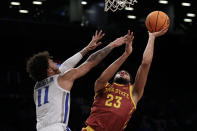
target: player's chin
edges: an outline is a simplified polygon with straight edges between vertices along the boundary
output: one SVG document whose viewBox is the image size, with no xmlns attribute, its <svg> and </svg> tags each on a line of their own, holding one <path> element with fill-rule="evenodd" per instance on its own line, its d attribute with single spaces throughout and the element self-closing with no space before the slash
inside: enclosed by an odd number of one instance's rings
<svg viewBox="0 0 197 131">
<path fill-rule="evenodd" d="M 115 83 L 122 84 L 129 84 L 131 82 L 127 79 L 122 77 L 115 77 L 114 80 Z"/>
<path fill-rule="evenodd" d="M 59 69 L 57 69 L 53 71 L 57 74 L 60 74 L 61 73 Z"/>
</svg>

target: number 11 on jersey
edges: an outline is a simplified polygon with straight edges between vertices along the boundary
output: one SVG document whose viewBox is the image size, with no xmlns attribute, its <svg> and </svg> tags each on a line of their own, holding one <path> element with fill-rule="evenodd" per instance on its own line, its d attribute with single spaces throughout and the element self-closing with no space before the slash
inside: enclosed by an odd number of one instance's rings
<svg viewBox="0 0 197 131">
<path fill-rule="evenodd" d="M 49 86 L 47 86 L 44 88 L 45 90 L 44 94 L 42 94 L 43 89 L 42 88 L 38 90 L 38 106 L 39 108 L 42 104 L 41 103 L 41 99 L 42 97 L 40 96 L 44 95 L 44 103 L 43 104 L 49 103 L 48 102 L 48 96 Z"/>
</svg>

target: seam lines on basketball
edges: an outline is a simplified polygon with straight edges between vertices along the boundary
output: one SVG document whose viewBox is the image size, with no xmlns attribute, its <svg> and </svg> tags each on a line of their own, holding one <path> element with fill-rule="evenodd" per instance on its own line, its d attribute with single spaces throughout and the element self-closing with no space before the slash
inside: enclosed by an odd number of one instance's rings
<svg viewBox="0 0 197 131">
<path fill-rule="evenodd" d="M 149 22 L 148 22 L 150 27 L 152 31 L 150 32 L 153 32 L 153 29 L 150 22 L 150 20 L 149 18 Z"/>
<path fill-rule="evenodd" d="M 159 30 L 161 30 L 167 21 L 168 16 L 167 15 L 164 23 L 160 28 Z"/>
<path fill-rule="evenodd" d="M 156 31 L 158 21 L 159 11 L 158 12 L 156 21 L 155 28 L 155 33 Z"/>
</svg>

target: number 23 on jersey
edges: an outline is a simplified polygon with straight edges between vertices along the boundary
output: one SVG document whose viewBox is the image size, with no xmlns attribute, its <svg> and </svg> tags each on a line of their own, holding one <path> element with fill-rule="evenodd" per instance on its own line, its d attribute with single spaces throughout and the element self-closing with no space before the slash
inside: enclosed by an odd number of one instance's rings
<svg viewBox="0 0 197 131">
<path fill-rule="evenodd" d="M 105 106 L 110 107 L 112 106 L 116 108 L 120 108 L 121 104 L 122 97 L 118 96 L 115 96 L 111 94 L 108 94 L 107 96 L 107 100 L 105 102 Z M 114 103 L 112 102 L 115 98 L 116 101 Z"/>
</svg>

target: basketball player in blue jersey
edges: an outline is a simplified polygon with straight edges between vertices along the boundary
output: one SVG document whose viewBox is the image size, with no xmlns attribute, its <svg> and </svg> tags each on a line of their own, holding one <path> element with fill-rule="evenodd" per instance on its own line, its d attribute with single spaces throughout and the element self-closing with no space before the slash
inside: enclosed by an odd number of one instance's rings
<svg viewBox="0 0 197 131">
<path fill-rule="evenodd" d="M 28 60 L 27 65 L 27 71 L 30 77 L 36 81 L 37 81 L 34 88 L 34 100 L 36 105 L 37 125 L 37 131 L 71 131 L 68 127 L 69 114 L 70 108 L 70 91 L 72 87 L 75 80 L 83 76 L 91 69 L 95 66 L 111 52 L 113 48 L 118 47 L 124 44 L 126 40 L 126 35 L 117 39 L 98 51 L 89 56 L 89 58 L 77 68 L 73 68 L 81 59 L 87 52 L 94 49 L 102 43 L 98 42 L 104 35 L 101 30 L 98 34 L 97 30 L 88 46 L 84 48 L 84 49 L 67 60 L 58 68 L 57 64 L 51 59 L 48 52 L 41 52 L 35 55 Z"/>
</svg>

